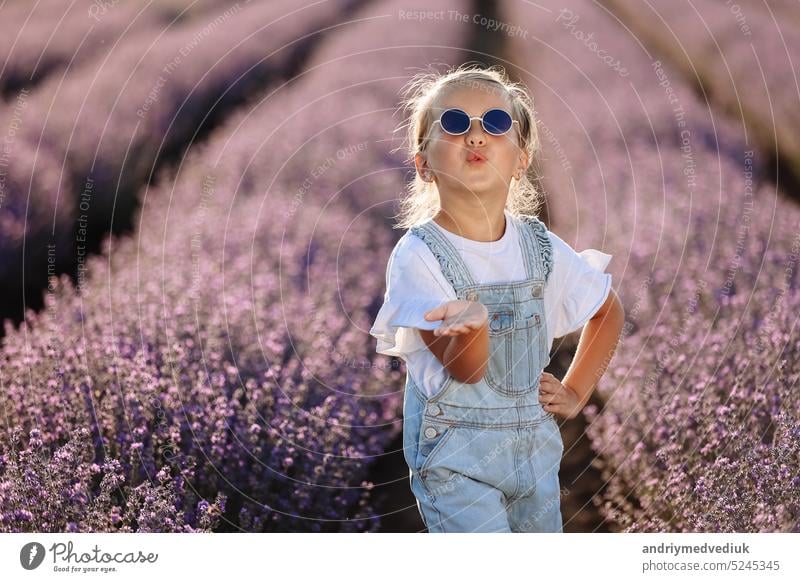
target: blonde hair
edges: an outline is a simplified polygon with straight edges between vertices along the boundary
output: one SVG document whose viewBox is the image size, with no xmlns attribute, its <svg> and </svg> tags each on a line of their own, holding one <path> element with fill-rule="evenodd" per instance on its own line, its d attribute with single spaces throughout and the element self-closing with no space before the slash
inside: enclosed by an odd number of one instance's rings
<svg viewBox="0 0 800 582">
<path fill-rule="evenodd" d="M 529 169 L 536 166 L 541 148 L 532 97 L 521 83 L 511 81 L 503 68 L 498 65 L 489 67 L 479 64 L 465 64 L 442 73 L 432 70 L 417 74 L 403 87 L 401 109 L 406 115 L 406 139 L 403 147 L 410 156 L 405 160 L 413 166 L 415 155 L 426 151 L 428 141 L 426 137 L 433 121 L 432 105 L 437 96 L 444 90 L 455 85 L 466 85 L 472 87 L 499 86 L 510 102 L 512 117 L 518 121 L 520 145 L 528 153 L 529 165 L 519 181 L 513 179 L 505 207 L 514 215 L 527 214 L 535 215 L 544 200 L 544 196 L 534 182 L 538 182 L 538 176 L 531 178 Z M 406 191 L 399 204 L 399 210 L 394 228 L 409 228 L 436 215 L 440 209 L 440 199 L 435 183 L 424 181 L 415 171 L 414 179 L 407 184 Z"/>
</svg>

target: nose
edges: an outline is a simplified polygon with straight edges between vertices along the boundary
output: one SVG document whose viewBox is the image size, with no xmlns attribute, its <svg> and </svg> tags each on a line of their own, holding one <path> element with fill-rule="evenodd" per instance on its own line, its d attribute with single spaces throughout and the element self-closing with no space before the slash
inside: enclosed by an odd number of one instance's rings
<svg viewBox="0 0 800 582">
<path fill-rule="evenodd" d="M 466 144 L 470 147 L 475 148 L 475 147 L 484 146 L 486 142 L 486 138 L 480 120 L 473 120 L 468 131 L 465 135 Z"/>
</svg>

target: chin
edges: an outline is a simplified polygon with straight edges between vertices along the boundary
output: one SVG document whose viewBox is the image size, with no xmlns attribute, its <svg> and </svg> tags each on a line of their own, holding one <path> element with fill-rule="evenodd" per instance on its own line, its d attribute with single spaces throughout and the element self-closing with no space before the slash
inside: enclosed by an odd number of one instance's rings
<svg viewBox="0 0 800 582">
<path fill-rule="evenodd" d="M 503 187 L 502 183 L 497 183 L 488 179 L 478 177 L 480 178 L 466 178 L 463 183 L 466 187 L 475 191 L 495 191 L 499 188 Z"/>
<path fill-rule="evenodd" d="M 507 191 L 508 187 L 501 183 L 497 183 L 484 176 L 470 176 L 460 176 L 461 180 L 452 184 L 451 189 L 454 191 L 461 191 L 476 195 L 481 195 L 485 193 L 489 193 L 496 192 L 500 190 Z"/>
</svg>

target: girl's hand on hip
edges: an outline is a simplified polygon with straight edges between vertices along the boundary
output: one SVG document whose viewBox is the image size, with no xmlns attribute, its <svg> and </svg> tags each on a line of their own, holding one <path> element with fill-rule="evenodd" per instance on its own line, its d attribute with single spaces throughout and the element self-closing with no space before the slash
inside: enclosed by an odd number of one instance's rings
<svg viewBox="0 0 800 582">
<path fill-rule="evenodd" d="M 580 413 L 584 406 L 579 397 L 572 389 L 565 385 L 553 375 L 547 372 L 543 372 L 540 378 L 539 395 L 539 400 L 546 412 L 550 412 L 566 419 L 571 419 L 575 417 Z"/>
<path fill-rule="evenodd" d="M 423 314 L 427 321 L 442 320 L 442 324 L 432 332 L 438 336 L 451 336 L 465 334 L 479 329 L 488 323 L 488 310 L 481 302 L 462 300 L 451 300 Z"/>
</svg>

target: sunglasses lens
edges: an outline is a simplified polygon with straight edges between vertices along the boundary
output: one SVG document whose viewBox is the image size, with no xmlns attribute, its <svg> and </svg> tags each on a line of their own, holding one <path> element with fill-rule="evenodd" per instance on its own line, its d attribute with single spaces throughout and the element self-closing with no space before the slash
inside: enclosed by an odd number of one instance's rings
<svg viewBox="0 0 800 582">
<path fill-rule="evenodd" d="M 448 109 L 441 115 L 441 124 L 443 129 L 450 134 L 459 135 L 469 130 L 470 120 L 466 113 L 457 109 Z"/>
<path fill-rule="evenodd" d="M 487 132 L 494 135 L 501 135 L 506 133 L 511 128 L 513 121 L 510 115 L 505 111 L 501 109 L 492 109 L 483 116 L 483 125 Z"/>
</svg>

